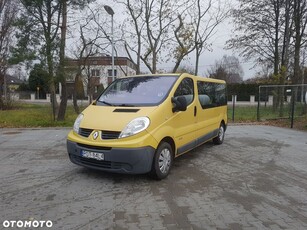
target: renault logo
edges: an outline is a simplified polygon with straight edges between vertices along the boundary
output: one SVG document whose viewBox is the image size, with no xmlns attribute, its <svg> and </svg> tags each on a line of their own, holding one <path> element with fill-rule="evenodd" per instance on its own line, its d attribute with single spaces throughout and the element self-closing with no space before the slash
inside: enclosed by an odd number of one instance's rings
<svg viewBox="0 0 307 230">
<path fill-rule="evenodd" d="M 98 138 L 99 134 L 98 130 L 97 132 L 96 130 L 93 134 L 93 139 L 96 140 Z"/>
</svg>

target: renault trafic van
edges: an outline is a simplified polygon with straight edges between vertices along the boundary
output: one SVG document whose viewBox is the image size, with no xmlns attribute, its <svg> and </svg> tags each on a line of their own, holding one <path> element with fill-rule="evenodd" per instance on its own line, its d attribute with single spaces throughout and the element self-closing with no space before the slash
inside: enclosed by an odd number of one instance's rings
<svg viewBox="0 0 307 230">
<path fill-rule="evenodd" d="M 227 109 L 226 86 L 225 81 L 184 74 L 165 74 L 161 75 L 146 75 L 121 78 L 115 81 L 90 105 L 77 117 L 72 130 L 68 135 L 67 142 L 67 148 L 70 160 L 76 164 L 90 168 L 112 172 L 135 174 L 150 173 L 158 179 L 163 179 L 169 174 L 174 158 L 179 156 L 204 143 L 211 140 L 216 144 L 221 144 L 224 139 L 224 135 L 227 125 Z"/>
</svg>

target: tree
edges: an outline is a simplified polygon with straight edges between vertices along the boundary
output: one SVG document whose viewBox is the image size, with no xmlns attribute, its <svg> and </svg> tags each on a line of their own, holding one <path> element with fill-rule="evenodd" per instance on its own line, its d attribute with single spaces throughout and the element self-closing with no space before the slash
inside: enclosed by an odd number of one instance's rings
<svg viewBox="0 0 307 230">
<path fill-rule="evenodd" d="M 122 34 L 123 34 L 122 39 L 124 42 L 124 47 L 127 54 L 130 60 L 133 61 L 136 67 L 136 74 L 141 74 L 140 68 L 141 64 L 142 44 L 143 39 L 142 38 L 142 33 L 144 29 L 145 25 L 143 18 L 144 4 L 144 0 L 135 0 L 137 1 L 129 0 L 124 1 L 118 1 L 125 6 L 128 17 L 132 18 L 123 23 Z M 132 31 L 126 28 L 132 26 Z M 135 54 L 136 58 L 132 58 Z M 132 42 L 126 40 L 128 39 Z"/>
<path fill-rule="evenodd" d="M 175 49 L 170 51 L 174 54 L 173 55 L 175 62 L 175 64 L 172 71 L 173 73 L 177 72 L 180 67 L 181 62 L 185 59 L 184 58 L 194 51 L 196 46 L 193 42 L 194 29 L 192 24 L 184 23 L 182 16 L 179 13 L 178 17 L 179 23 L 177 27 L 176 27 L 174 31 L 175 41 L 178 45 L 176 46 L 175 44 Z"/>
<path fill-rule="evenodd" d="M 122 29 L 124 34 L 123 38 L 126 51 L 131 60 L 136 60 L 137 72 L 141 71 L 139 68 L 142 61 L 151 73 L 156 73 L 158 64 L 162 62 L 164 63 L 172 61 L 174 65 L 171 71 L 176 72 L 183 60 L 194 51 L 196 59 L 195 72 L 197 75 L 199 58 L 204 51 L 210 47 L 209 40 L 213 36 L 217 26 L 228 16 L 227 5 L 219 1 L 215 2 L 211 1 L 205 3 L 200 0 L 187 0 L 179 1 L 161 0 L 157 1 L 151 0 L 118 0 L 118 2 L 124 5 L 126 9 L 127 18 Z"/>
<path fill-rule="evenodd" d="M 177 68 L 176 73 L 188 73 L 192 75 L 193 75 L 195 71 L 193 67 L 186 65 L 181 65 Z"/>
<path fill-rule="evenodd" d="M 19 28 L 20 32 L 18 38 L 18 45 L 15 51 L 14 59 L 19 62 L 34 56 L 39 59 L 44 63 L 49 74 L 50 83 L 51 101 L 54 120 L 64 120 L 67 103 L 66 80 L 64 72 L 67 25 L 67 17 L 68 7 L 75 8 L 79 8 L 92 1 L 90 0 L 86 1 L 78 0 L 55 0 L 20 0 L 23 6 L 24 10 L 20 18 Z M 59 109 L 58 109 L 55 92 L 56 94 L 57 82 L 61 82 L 61 92 L 62 96 Z M 33 55 L 23 55 L 23 51 L 27 51 L 29 48 Z"/>
<path fill-rule="evenodd" d="M 12 44 L 13 42 L 14 28 L 13 24 L 15 23 L 18 9 L 18 5 L 17 2 L 9 0 L 0 0 L 0 56 L 0 109 L 4 109 L 4 103 L 6 103 L 7 99 L 6 89 L 5 82 L 5 77 L 7 70 L 9 66 L 9 54 L 10 56 L 9 48 Z M 3 93 L 5 101 L 3 103 L 2 99 Z"/>
<path fill-rule="evenodd" d="M 93 99 L 93 96 L 91 88 L 91 75 L 90 70 L 88 64 L 88 57 L 92 56 L 98 52 L 96 48 L 100 45 L 96 42 L 100 38 L 98 29 L 95 33 L 87 33 L 85 32 L 91 28 L 88 28 L 92 20 L 91 21 L 93 14 L 89 14 L 91 15 L 87 16 L 84 22 L 80 22 L 79 29 L 80 36 L 79 40 L 75 43 L 76 47 L 75 48 L 74 55 L 78 60 L 76 68 L 74 71 L 75 77 L 74 83 L 73 102 L 74 108 L 76 113 L 79 114 L 79 107 L 77 103 L 77 89 L 80 82 L 82 82 L 82 73 L 85 71 L 86 73 L 86 79 L 84 79 L 86 82 L 88 95 L 89 97 L 89 102 L 91 103 Z M 89 34 L 94 36 L 90 37 L 89 38 Z M 88 37 L 85 35 L 88 34 Z"/>
<path fill-rule="evenodd" d="M 140 57 L 151 73 L 157 73 L 157 65 L 159 61 L 163 60 L 162 55 L 163 49 L 170 46 L 172 39 L 169 32 L 171 29 L 173 24 L 177 18 L 172 12 L 180 12 L 179 10 L 182 5 L 177 2 L 172 1 L 168 0 L 157 0 L 159 1 L 151 0 L 145 0 L 145 4 L 144 15 L 145 25 L 144 25 L 146 33 L 144 35 L 144 43 L 141 45 L 145 46 L 144 51 Z M 185 4 L 185 2 L 182 3 Z"/>
<path fill-rule="evenodd" d="M 300 67 L 300 59 L 301 49 L 304 44 L 306 41 L 303 40 L 306 35 L 305 30 L 306 32 L 307 18 L 307 1 L 305 0 L 293 0 L 293 9 L 294 33 L 294 64 L 293 83 L 301 83 L 302 75 L 302 71 Z"/>
<path fill-rule="evenodd" d="M 280 49 L 283 45 L 283 33 L 285 26 L 289 21 L 285 24 L 285 5 L 283 0 L 239 0 L 240 4 L 238 8 L 233 10 L 232 14 L 235 26 L 235 36 L 227 42 L 229 48 L 239 50 L 241 55 L 247 60 L 250 59 L 255 58 L 259 65 L 269 63 L 273 66 L 275 76 L 279 73 L 280 59 Z"/>
<path fill-rule="evenodd" d="M 60 11 L 62 18 L 61 25 L 60 29 L 61 29 L 60 43 L 59 54 L 59 63 L 57 76 L 59 81 L 61 84 L 61 100 L 58 113 L 57 120 L 62 122 L 65 118 L 66 109 L 67 105 L 67 94 L 66 79 L 64 70 L 65 66 L 65 51 L 66 43 L 67 23 L 67 0 L 61 0 L 61 13 Z"/>
<path fill-rule="evenodd" d="M 206 50 L 210 49 L 210 45 L 209 41 L 214 34 L 218 25 L 222 22 L 228 17 L 229 11 L 226 7 L 229 7 L 226 2 L 216 1 L 211 0 L 207 1 L 195 0 L 194 7 L 192 10 L 191 15 L 193 15 L 194 32 L 194 36 L 195 62 L 195 75 L 199 74 L 198 73 L 200 55 Z"/>
<path fill-rule="evenodd" d="M 233 13 L 236 35 L 228 41 L 228 48 L 236 49 L 241 51 L 241 55 L 247 59 L 256 59 L 259 65 L 272 66 L 273 72 L 272 78 L 275 84 L 279 84 L 284 85 L 287 77 L 289 76 L 291 67 L 289 66 L 291 55 L 291 46 L 293 41 L 292 37 L 294 29 L 293 30 L 294 21 L 293 17 L 294 7 L 293 3 L 297 0 L 254 0 L 250 1 L 246 0 L 239 0 L 240 4 L 239 8 L 234 10 Z M 275 93 L 276 97 L 274 97 L 274 110 L 280 107 L 280 116 L 283 112 L 284 96 L 284 88 L 279 88 Z"/>
<path fill-rule="evenodd" d="M 57 121 L 61 121 L 65 119 L 66 108 L 67 106 L 67 88 L 66 84 L 65 67 L 65 51 L 66 45 L 67 23 L 67 13 L 68 5 L 81 9 L 83 9 L 87 3 L 89 3 L 93 1 L 91 0 L 84 1 L 80 0 L 70 0 L 72 1 L 64 0 L 60 0 L 61 7 L 60 10 L 61 18 L 62 16 L 61 24 L 60 28 L 61 28 L 60 40 L 59 55 L 59 64 L 58 68 L 57 77 L 61 84 L 61 101 L 58 113 Z M 75 83 L 75 89 L 76 89 L 78 85 L 79 79 L 77 79 Z M 76 104 L 78 104 L 74 100 L 75 109 L 77 109 Z M 76 97 L 74 97 L 75 99 L 76 100 Z"/>
<path fill-rule="evenodd" d="M 21 0 L 25 10 L 20 19 L 20 20 L 28 26 L 20 28 L 22 37 L 21 35 L 20 38 L 22 40 L 26 40 L 26 42 L 20 45 L 24 46 L 29 43 L 34 46 L 38 47 L 37 52 L 41 58 L 42 63 L 46 63 L 48 74 L 49 74 L 51 99 L 54 120 L 55 120 L 57 107 L 56 100 L 56 80 L 54 72 L 55 72 L 55 55 L 58 51 L 59 43 L 58 35 L 59 35 L 60 24 L 62 9 L 62 5 L 60 0 L 55 1 L 49 0 Z M 35 28 L 35 29 L 28 31 L 24 31 L 25 29 L 30 27 Z"/>
<path fill-rule="evenodd" d="M 172 71 L 176 72 L 181 62 L 187 55 L 193 51 L 193 40 L 192 33 L 193 29 L 191 25 L 185 22 L 183 15 L 191 5 L 188 0 L 174 2 L 169 0 L 161 0 L 157 1 L 151 0 L 143 0 L 139 1 L 135 0 L 118 1 L 125 6 L 128 19 L 124 23 L 122 28 L 123 32 L 124 47 L 130 59 L 135 60 L 134 63 L 137 67 L 137 74 L 140 73 L 141 62 L 144 63 L 151 73 L 158 73 L 158 65 L 161 61 L 164 63 L 174 59 L 175 64 Z"/>
<path fill-rule="evenodd" d="M 215 64 L 208 72 L 209 77 L 224 80 L 228 83 L 241 83 L 243 80 L 243 75 L 244 73 L 238 58 L 234 56 L 230 56 L 224 55 L 222 59 L 218 61 L 215 62 Z"/>
<path fill-rule="evenodd" d="M 28 81 L 29 81 L 29 89 L 33 91 L 37 91 L 37 88 L 39 88 L 39 92 L 42 94 L 44 94 L 48 92 L 49 90 L 49 75 L 48 73 L 41 64 L 36 64 L 32 70 L 31 70 Z"/>
</svg>

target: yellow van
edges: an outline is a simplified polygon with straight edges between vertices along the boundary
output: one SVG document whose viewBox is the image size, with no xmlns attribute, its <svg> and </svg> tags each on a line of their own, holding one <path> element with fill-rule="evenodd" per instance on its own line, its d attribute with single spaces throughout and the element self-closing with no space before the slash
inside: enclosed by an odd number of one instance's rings
<svg viewBox="0 0 307 230">
<path fill-rule="evenodd" d="M 112 172 L 135 174 L 150 173 L 158 179 L 163 179 L 168 175 L 175 158 L 212 139 L 215 144 L 221 144 L 224 139 L 224 135 L 227 125 L 227 108 L 226 85 L 224 81 L 185 74 L 167 74 L 134 76 L 117 79 L 90 105 L 77 117 L 72 130 L 68 135 L 67 142 L 67 148 L 70 160 L 76 164 L 90 168 Z"/>
</svg>

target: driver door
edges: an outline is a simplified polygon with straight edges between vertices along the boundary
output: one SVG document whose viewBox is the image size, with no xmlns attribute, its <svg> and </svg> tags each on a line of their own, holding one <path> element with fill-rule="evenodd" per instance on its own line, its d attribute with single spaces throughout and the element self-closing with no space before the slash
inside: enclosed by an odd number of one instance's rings
<svg viewBox="0 0 307 230">
<path fill-rule="evenodd" d="M 196 121 L 197 123 L 196 116 L 196 110 L 195 89 L 194 82 L 192 78 L 186 78 L 183 79 L 174 93 L 174 97 L 185 96 L 187 103 L 187 107 L 186 111 L 177 112 L 174 117 L 173 124 L 175 128 L 174 136 L 176 143 L 177 147 L 177 151 L 176 155 L 179 155 L 195 147 L 196 145 L 196 127 L 197 129 Z"/>
</svg>

